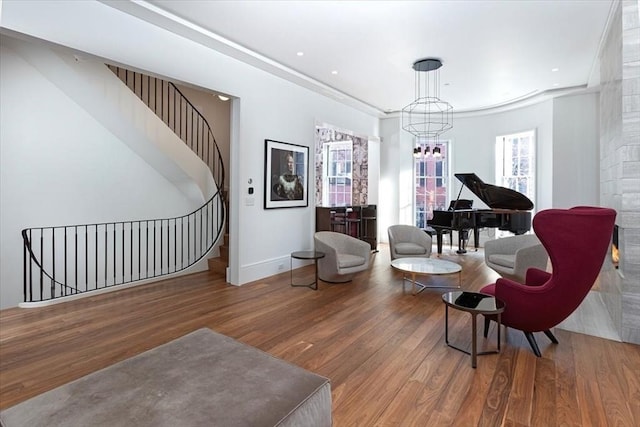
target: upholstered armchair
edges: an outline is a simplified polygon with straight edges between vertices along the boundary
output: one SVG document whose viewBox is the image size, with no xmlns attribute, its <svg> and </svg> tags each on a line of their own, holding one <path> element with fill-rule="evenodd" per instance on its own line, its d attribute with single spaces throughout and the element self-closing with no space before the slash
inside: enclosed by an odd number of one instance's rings
<svg viewBox="0 0 640 427">
<path fill-rule="evenodd" d="M 552 273 L 531 267 L 527 272 L 524 284 L 505 278 L 498 279 L 495 283 L 485 286 L 480 292 L 493 295 L 507 304 L 500 321 L 506 326 L 523 331 L 534 353 L 540 358 L 541 354 L 533 333 L 542 331 L 554 343 L 559 343 L 550 330 L 569 316 L 582 302 L 590 290 L 599 274 L 606 255 L 610 247 L 616 213 L 613 209 L 592 207 L 577 207 L 569 209 L 552 209 L 541 211 L 534 217 L 533 226 L 536 234 L 548 253 L 552 266 Z M 484 335 L 487 336 L 489 324 L 491 317 L 485 317 Z"/>
<path fill-rule="evenodd" d="M 546 270 L 548 258 L 547 252 L 536 235 L 532 234 L 528 235 L 519 235 L 487 241 L 484 246 L 484 256 L 486 265 L 502 276 L 520 283 L 524 283 L 527 269 L 532 267 L 542 270 Z"/>
<path fill-rule="evenodd" d="M 415 226 L 409 225 L 393 225 L 388 228 L 389 245 L 391 260 L 398 258 L 409 257 L 430 257 L 432 250 L 432 240 L 431 236 L 421 229 Z"/>
<path fill-rule="evenodd" d="M 316 232 L 314 236 L 315 250 L 325 253 L 325 257 L 318 260 L 318 277 L 325 282 L 341 283 L 350 281 L 355 273 L 365 270 L 369 268 L 371 248 L 370 244 L 366 242 L 342 233 L 326 231 Z"/>
</svg>

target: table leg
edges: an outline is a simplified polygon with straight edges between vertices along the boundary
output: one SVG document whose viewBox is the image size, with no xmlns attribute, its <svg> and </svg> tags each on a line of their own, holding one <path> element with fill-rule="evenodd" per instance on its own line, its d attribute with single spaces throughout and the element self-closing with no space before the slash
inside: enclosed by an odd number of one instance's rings
<svg viewBox="0 0 640 427">
<path fill-rule="evenodd" d="M 501 332 L 501 313 L 498 313 L 497 316 L 497 352 L 500 352 L 501 340 L 501 336 L 500 338 Z"/>
<path fill-rule="evenodd" d="M 416 274 L 414 273 L 411 274 L 412 278 L 412 295 L 416 295 Z"/>
<path fill-rule="evenodd" d="M 448 334 L 448 307 L 449 306 L 445 305 L 445 342 L 448 346 L 449 345 Z"/>
<path fill-rule="evenodd" d="M 318 290 L 318 260 L 317 257 L 314 261 L 315 267 L 315 287 L 311 287 L 313 288 L 311 289 Z"/>
<path fill-rule="evenodd" d="M 477 364 L 477 324 L 476 320 L 477 315 L 475 313 L 471 313 L 472 319 L 472 368 L 476 368 Z"/>
<path fill-rule="evenodd" d="M 318 290 L 318 259 L 316 258 L 313 259 L 315 268 L 315 281 L 311 283 L 305 284 L 293 284 L 293 257 L 290 257 L 290 286 L 295 287 L 306 287 L 314 290 Z M 299 259 L 306 259 L 310 260 L 311 258 L 296 258 Z"/>
</svg>

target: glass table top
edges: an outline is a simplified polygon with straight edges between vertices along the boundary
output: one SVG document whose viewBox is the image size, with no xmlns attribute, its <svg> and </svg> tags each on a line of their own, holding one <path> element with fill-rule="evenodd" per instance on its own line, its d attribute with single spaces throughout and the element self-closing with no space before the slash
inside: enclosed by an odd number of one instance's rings
<svg viewBox="0 0 640 427">
<path fill-rule="evenodd" d="M 445 303 L 451 306 L 462 309 L 473 310 L 484 312 L 499 312 L 505 309 L 505 303 L 490 295 L 475 292 L 461 291 L 455 291 L 453 292 L 448 292 L 442 295 L 442 298 Z"/>
<path fill-rule="evenodd" d="M 450 274 L 459 272 L 463 269 L 460 265 L 453 262 L 444 260 L 420 257 L 409 257 L 407 258 L 397 258 L 391 262 L 392 267 L 401 271 L 419 274 Z"/>
</svg>

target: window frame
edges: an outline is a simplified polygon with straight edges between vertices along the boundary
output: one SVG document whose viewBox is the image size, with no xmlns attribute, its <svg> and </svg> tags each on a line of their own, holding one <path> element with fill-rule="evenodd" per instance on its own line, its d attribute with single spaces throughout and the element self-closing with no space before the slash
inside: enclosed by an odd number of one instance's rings
<svg viewBox="0 0 640 427">
<path fill-rule="evenodd" d="M 433 210 L 446 210 L 450 199 L 450 160 L 451 154 L 450 149 L 451 145 L 450 140 L 439 141 L 427 140 L 417 140 L 414 146 L 420 148 L 420 156 L 413 156 L 413 221 L 416 226 L 422 228 L 427 228 L 427 221 L 433 218 Z M 441 156 L 437 157 L 432 154 L 424 155 L 425 148 L 433 148 L 438 145 L 441 150 Z M 423 194 L 419 189 L 424 189 Z"/>
<path fill-rule="evenodd" d="M 322 202 L 323 206 L 330 206 L 351 205 L 353 194 L 352 188 L 353 182 L 352 176 L 353 170 L 353 140 L 347 139 L 345 140 L 324 142 L 322 148 L 323 163 L 322 176 Z M 340 156 L 339 152 L 348 153 L 345 158 L 335 161 L 332 157 L 332 153 Z M 338 165 L 344 165 L 343 172 L 335 172 L 339 169 Z M 336 191 L 336 186 L 340 186 L 342 191 Z M 335 184 L 332 184 L 331 180 L 335 180 Z"/>
<path fill-rule="evenodd" d="M 495 165 L 496 185 L 511 189 L 525 195 L 537 206 L 537 134 L 536 129 L 527 130 L 496 136 L 495 155 Z M 521 191 L 521 183 L 526 180 L 526 192 Z M 527 151 L 528 155 L 523 156 L 523 145 L 527 144 Z M 514 143 L 517 144 L 517 154 L 514 156 Z M 522 173 L 524 168 L 523 163 L 526 163 L 526 173 Z M 522 162 L 525 157 L 527 162 Z"/>
</svg>

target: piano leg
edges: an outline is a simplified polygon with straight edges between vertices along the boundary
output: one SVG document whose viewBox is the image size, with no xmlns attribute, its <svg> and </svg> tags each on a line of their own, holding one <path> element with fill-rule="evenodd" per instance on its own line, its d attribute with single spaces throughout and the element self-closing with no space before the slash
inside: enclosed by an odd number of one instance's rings
<svg viewBox="0 0 640 427">
<path fill-rule="evenodd" d="M 438 228 L 437 230 L 436 228 L 437 246 L 437 252 L 438 254 L 442 254 L 443 233 L 442 231 L 443 230 Z"/>
<path fill-rule="evenodd" d="M 474 234 L 474 243 L 475 249 L 477 252 L 479 245 L 479 237 L 480 231 L 479 227 L 474 227 L 473 236 Z"/>
<path fill-rule="evenodd" d="M 469 237 L 468 234 L 468 229 L 458 230 L 459 243 L 458 241 L 458 249 L 455 253 L 462 254 L 463 254 L 467 252 L 466 247 L 466 241 L 467 243 Z"/>
</svg>

